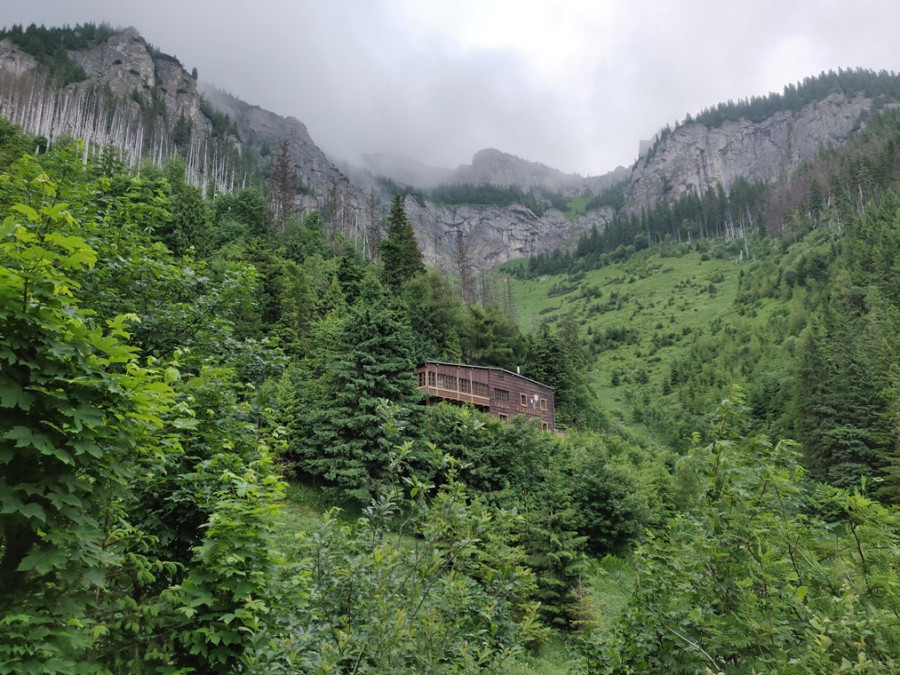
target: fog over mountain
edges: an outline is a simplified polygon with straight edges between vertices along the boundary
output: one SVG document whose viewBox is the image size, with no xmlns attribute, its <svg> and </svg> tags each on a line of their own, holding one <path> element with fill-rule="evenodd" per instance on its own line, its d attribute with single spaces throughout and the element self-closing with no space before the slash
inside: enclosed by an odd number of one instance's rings
<svg viewBox="0 0 900 675">
<path fill-rule="evenodd" d="M 398 153 L 435 167 L 457 168 L 483 148 L 494 148 L 568 172 L 594 176 L 631 163 L 638 154 L 638 142 L 678 119 L 719 102 L 781 90 L 784 85 L 825 70 L 853 67 L 894 70 L 900 62 L 900 45 L 893 34 L 900 23 L 900 4 L 892 0 L 779 2 L 763 0 L 750 4 L 650 0 L 564 1 L 557 3 L 510 1 L 333 0 L 329 2 L 183 2 L 126 3 L 104 0 L 21 2 L 1 0 L 3 24 L 71 25 L 88 21 L 135 27 L 153 44 L 178 57 L 188 70 L 197 67 L 200 78 L 255 104 L 302 121 L 317 144 L 336 160 L 356 162 L 363 154 Z"/>
</svg>

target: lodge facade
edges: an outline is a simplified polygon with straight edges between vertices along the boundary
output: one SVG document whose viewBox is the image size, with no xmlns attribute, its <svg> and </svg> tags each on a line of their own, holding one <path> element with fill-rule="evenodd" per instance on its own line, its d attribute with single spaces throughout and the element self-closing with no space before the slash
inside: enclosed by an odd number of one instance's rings
<svg viewBox="0 0 900 675">
<path fill-rule="evenodd" d="M 418 387 L 433 400 L 444 400 L 452 402 L 470 404 L 494 417 L 505 420 L 517 414 L 539 419 L 543 430 L 555 430 L 554 388 L 505 369 L 434 361 L 420 363 L 415 372 Z"/>
</svg>

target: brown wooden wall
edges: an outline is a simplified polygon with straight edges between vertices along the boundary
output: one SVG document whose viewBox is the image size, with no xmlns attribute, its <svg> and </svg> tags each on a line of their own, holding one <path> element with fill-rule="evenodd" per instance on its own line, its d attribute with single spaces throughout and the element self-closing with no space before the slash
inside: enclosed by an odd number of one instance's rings
<svg viewBox="0 0 900 675">
<path fill-rule="evenodd" d="M 495 417 L 504 419 L 517 415 L 540 418 L 544 429 L 555 429 L 554 393 L 552 388 L 530 379 L 503 369 L 438 362 L 426 362 L 418 366 L 415 372 L 419 388 L 424 392 L 440 399 L 471 404 Z"/>
</svg>

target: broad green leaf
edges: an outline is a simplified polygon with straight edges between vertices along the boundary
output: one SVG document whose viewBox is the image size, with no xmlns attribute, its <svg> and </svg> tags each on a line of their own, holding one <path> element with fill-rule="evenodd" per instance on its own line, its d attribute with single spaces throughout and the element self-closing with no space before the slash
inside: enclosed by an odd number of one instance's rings
<svg viewBox="0 0 900 675">
<path fill-rule="evenodd" d="M 31 502 L 23 505 L 18 509 L 19 513 L 29 518 L 33 518 L 41 521 L 42 522 L 46 522 L 46 515 L 43 507 L 39 504 Z"/>
<path fill-rule="evenodd" d="M 34 399 L 33 395 L 27 392 L 17 383 L 4 376 L 0 375 L 0 407 L 10 408 L 17 407 L 25 411 L 29 410 Z"/>
<path fill-rule="evenodd" d="M 11 207 L 11 210 L 21 213 L 31 222 L 37 222 L 41 219 L 38 213 L 34 208 L 25 204 L 15 204 Z"/>
<path fill-rule="evenodd" d="M 18 567 L 18 571 L 28 571 L 33 570 L 41 574 L 46 573 L 54 569 L 61 569 L 65 567 L 67 562 L 67 555 L 65 550 L 56 548 L 46 549 L 41 548 L 31 553 L 24 558 Z"/>
</svg>

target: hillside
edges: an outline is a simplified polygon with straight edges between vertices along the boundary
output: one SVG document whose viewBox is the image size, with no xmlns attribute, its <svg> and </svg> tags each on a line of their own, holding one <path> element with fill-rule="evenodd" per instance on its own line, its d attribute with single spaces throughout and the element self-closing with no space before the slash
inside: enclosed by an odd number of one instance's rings
<svg viewBox="0 0 900 675">
<path fill-rule="evenodd" d="M 897 75 L 856 71 L 823 74 L 786 87 L 785 93 L 712 108 L 660 133 L 655 144 L 631 167 L 592 177 L 575 176 L 489 148 L 476 153 L 471 164 L 447 170 L 429 167 L 396 157 L 370 157 L 367 168 L 337 167 L 316 145 L 301 120 L 276 114 L 206 85 L 175 58 L 146 43 L 134 27 L 118 32 L 106 26 L 84 25 L 73 29 L 7 28 L 0 41 L 0 114 L 51 142 L 65 134 L 85 139 L 85 153 L 97 152 L 112 143 L 134 167 L 145 157 L 160 166 L 177 157 L 187 166 L 189 182 L 201 189 L 226 193 L 252 186 L 268 189 L 274 155 L 285 140 L 297 173 L 294 200 L 300 212 L 322 211 L 332 232 L 360 244 L 381 234 L 388 203 L 397 192 L 415 196 L 405 202 L 429 265 L 463 276 L 480 276 L 503 262 L 560 249 L 573 250 L 582 234 L 618 226 L 616 218 L 635 217 L 691 199 L 707 200 L 710 191 L 728 193 L 737 186 L 771 184 L 790 175 L 821 148 L 842 145 L 872 110 L 897 103 Z M 512 202 L 448 201 L 442 194 L 451 188 L 499 187 L 518 190 L 522 197 Z M 669 231 L 680 237 L 683 215 Z"/>
<path fill-rule="evenodd" d="M 734 306 L 742 266 L 727 258 L 720 258 L 695 250 L 674 246 L 667 249 L 660 247 L 634 254 L 628 260 L 587 272 L 543 276 L 514 283 L 514 294 L 519 322 L 524 330 L 533 330 L 543 322 L 554 326 L 567 317 L 576 321 L 580 328 L 584 348 L 591 356 L 591 384 L 603 406 L 628 425 L 643 422 L 634 412 L 646 400 L 659 400 L 665 394 L 672 364 L 684 358 L 700 336 L 708 333 L 710 327 L 730 322 L 736 315 Z"/>
<path fill-rule="evenodd" d="M 874 110 L 843 145 L 821 150 L 784 179 L 755 184 L 744 178 L 630 214 L 623 180 L 591 196 L 468 182 L 437 186 L 428 194 L 382 181 L 391 205 L 385 219 L 359 220 L 353 191 L 316 151 L 302 124 L 231 99 L 228 115 L 195 92 L 180 66 L 131 32 L 64 30 L 3 41 L 11 85 L 6 103 L 37 129 L 55 129 L 47 120 L 81 122 L 98 133 L 90 146 L 56 133 L 42 138 L 0 121 L 0 672 L 468 673 L 781 672 L 897 672 L 900 538 L 900 111 Z M 426 400 L 413 372 L 428 359 L 504 368 L 552 387 L 557 433 L 543 432 L 536 421 Z M 139 90 L 119 98 L 88 73 L 112 73 Z M 421 223 L 433 215 L 434 268 L 426 269 Z M 235 158 L 253 164 L 264 179 L 244 187 Z M 500 262 L 509 251 L 533 254 L 478 275 L 480 261 Z M 172 106 L 199 100 L 195 128 L 184 107 L 170 130 Z M 145 70 L 115 61 L 132 49 Z M 491 252 L 474 249 L 491 238 L 504 241 Z M 377 214 L 377 197 L 370 191 L 365 212 Z M 48 35 L 63 46 L 42 51 Z"/>
<path fill-rule="evenodd" d="M 795 437 L 807 447 L 809 465 L 816 477 L 838 483 L 855 480 L 869 471 L 882 476 L 884 494 L 895 494 L 896 435 L 889 431 L 899 346 L 891 334 L 899 295 L 895 280 L 897 241 L 893 191 L 900 177 L 900 116 L 887 110 L 841 149 L 823 151 L 790 180 L 769 188 L 768 204 L 787 220 L 776 239 L 761 229 L 738 228 L 736 236 L 673 239 L 671 235 L 655 246 L 623 246 L 613 231 L 582 240 L 572 256 L 530 260 L 530 265 L 508 265 L 504 269 L 518 279 L 513 286 L 520 326 L 530 331 L 542 323 L 578 325 L 582 347 L 589 356 L 590 381 L 600 400 L 627 426 L 638 425 L 667 445 L 678 445 L 704 426 L 703 414 L 736 383 L 743 386 L 751 403 L 756 427 L 771 434 Z M 811 391 L 840 400 L 848 378 L 854 380 L 866 371 L 856 402 L 812 404 L 807 399 Z M 838 444 L 825 428 L 834 425 L 845 435 Z M 829 453 L 834 463 L 826 468 L 817 452 Z M 808 416 L 827 415 L 831 421 L 815 423 Z M 812 357 L 812 348 L 828 354 Z M 878 249 L 861 253 L 876 242 Z"/>
</svg>

